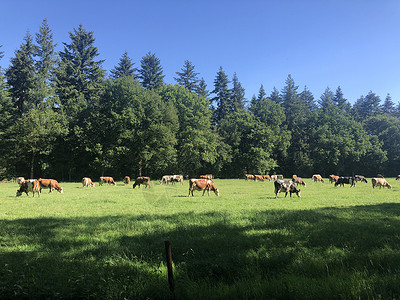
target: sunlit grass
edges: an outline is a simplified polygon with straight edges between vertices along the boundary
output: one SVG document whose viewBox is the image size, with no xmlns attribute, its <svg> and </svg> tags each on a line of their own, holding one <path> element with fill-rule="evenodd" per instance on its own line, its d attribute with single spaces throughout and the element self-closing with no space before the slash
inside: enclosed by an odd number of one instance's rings
<svg viewBox="0 0 400 300">
<path fill-rule="evenodd" d="M 83 188 L 80 183 L 61 183 L 65 193 L 43 191 L 40 197 L 15 197 L 17 185 L 12 183 L 0 184 L 0 289 L 0 294 L 7 298 L 96 298 L 119 299 L 123 298 L 156 299 L 169 298 L 164 252 L 164 240 L 171 240 L 176 284 L 175 293 L 177 298 L 187 299 L 256 298 L 400 298 L 400 183 L 388 178 L 394 189 L 372 189 L 371 184 L 358 183 L 356 187 L 335 187 L 328 183 L 314 183 L 306 179 L 307 187 L 302 187 L 302 198 L 280 195 L 275 199 L 273 182 L 253 182 L 242 180 L 227 180 L 215 179 L 215 184 L 220 190 L 220 196 L 211 195 L 202 197 L 200 192 L 195 192 L 195 197 L 188 197 L 188 183 L 165 186 L 154 181 L 151 188 L 132 189 L 132 185 L 124 185 Z"/>
</svg>

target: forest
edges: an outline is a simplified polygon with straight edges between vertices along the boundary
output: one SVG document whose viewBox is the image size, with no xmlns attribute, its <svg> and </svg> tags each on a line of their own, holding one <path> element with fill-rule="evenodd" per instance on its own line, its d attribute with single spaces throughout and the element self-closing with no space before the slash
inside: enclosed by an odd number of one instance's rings
<svg viewBox="0 0 400 300">
<path fill-rule="evenodd" d="M 317 172 L 326 178 L 330 173 L 344 176 L 358 174 L 374 176 L 378 173 L 394 177 L 400 170 L 400 106 L 394 104 L 389 94 L 383 100 L 372 91 L 358 99 L 352 105 L 345 97 L 339 85 L 334 91 L 328 87 L 320 97 L 315 97 L 307 86 L 299 89 L 290 73 L 281 89 L 274 87 L 268 93 L 261 84 L 258 94 L 248 100 L 236 73 L 229 77 L 221 67 L 217 71 L 212 87 L 208 87 L 191 61 L 185 60 L 181 69 L 177 71 L 174 84 L 164 82 L 163 68 L 155 53 L 148 52 L 141 60 L 138 69 L 126 51 L 122 55 L 118 64 L 108 72 L 102 68 L 103 61 L 98 59 L 99 51 L 95 45 L 94 33 L 86 30 L 81 25 L 69 33 L 70 40 L 62 43 L 62 51 L 56 51 L 56 44 L 46 19 L 42 21 L 38 33 L 32 36 L 28 31 L 11 59 L 8 67 L 0 71 L 0 179 L 7 179 L 20 176 L 35 178 L 48 177 L 63 181 L 80 181 L 85 175 L 96 179 L 103 175 L 120 180 L 126 175 L 133 177 L 143 175 L 158 178 L 166 174 L 183 174 L 194 178 L 205 172 L 220 178 L 244 178 L 244 174 L 283 174 L 289 178 L 293 173 L 306 178 Z M 0 60 L 4 54 L 0 49 Z"/>
</svg>

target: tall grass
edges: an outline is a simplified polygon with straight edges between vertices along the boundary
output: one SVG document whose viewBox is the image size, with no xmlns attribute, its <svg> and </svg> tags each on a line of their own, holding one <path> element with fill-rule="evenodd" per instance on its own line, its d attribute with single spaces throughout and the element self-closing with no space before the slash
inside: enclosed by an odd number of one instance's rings
<svg viewBox="0 0 400 300">
<path fill-rule="evenodd" d="M 80 183 L 61 183 L 65 193 L 43 191 L 40 198 L 16 197 L 17 184 L 9 183 L 0 185 L 0 298 L 28 298 L 165 299 L 170 297 L 164 253 L 164 240 L 171 241 L 174 266 L 176 299 L 245 299 L 376 298 L 391 299 L 400 297 L 400 183 L 388 178 L 394 189 L 372 189 L 371 184 L 359 183 L 355 188 L 334 186 L 328 183 L 316 183 L 306 180 L 307 186 L 302 188 L 302 198 L 280 195 L 275 199 L 272 182 L 253 182 L 242 180 L 214 180 L 221 195 L 217 198 L 213 193 L 202 197 L 200 191 L 188 198 L 188 183 L 166 186 L 153 183 L 151 188 L 132 189 L 132 185 L 125 186 L 120 182 L 115 186 L 83 188 Z"/>
</svg>

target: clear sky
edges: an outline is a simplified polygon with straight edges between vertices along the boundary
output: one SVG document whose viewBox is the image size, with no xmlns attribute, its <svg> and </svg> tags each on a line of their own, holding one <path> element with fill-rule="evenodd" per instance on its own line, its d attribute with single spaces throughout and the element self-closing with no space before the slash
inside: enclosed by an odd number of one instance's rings
<svg viewBox="0 0 400 300">
<path fill-rule="evenodd" d="M 301 91 L 306 85 L 317 100 L 328 86 L 334 92 L 339 85 L 346 98 L 352 103 L 370 91 L 376 93 L 383 101 L 389 92 L 396 105 L 400 100 L 400 0 L 259 0 L 238 1 L 234 0 L 203 0 L 199 1 L 185 0 L 130 0 L 97 1 L 75 0 L 0 0 L 0 44 L 5 55 L 0 62 L 2 68 L 8 67 L 11 58 L 22 43 L 28 29 L 32 35 L 37 33 L 44 18 L 48 21 L 58 50 L 62 50 L 62 42 L 70 43 L 69 33 L 82 24 L 84 29 L 93 32 L 100 55 L 97 59 L 104 59 L 103 68 L 108 71 L 117 65 L 125 50 L 139 69 L 140 60 L 148 52 L 155 53 L 160 60 L 165 76 L 165 82 L 175 84 L 176 72 L 182 68 L 185 60 L 191 61 L 200 77 L 204 78 L 210 92 L 220 65 L 231 80 L 235 71 L 249 99 L 258 92 L 262 83 L 268 96 L 274 87 L 281 91 L 289 73 Z"/>
</svg>

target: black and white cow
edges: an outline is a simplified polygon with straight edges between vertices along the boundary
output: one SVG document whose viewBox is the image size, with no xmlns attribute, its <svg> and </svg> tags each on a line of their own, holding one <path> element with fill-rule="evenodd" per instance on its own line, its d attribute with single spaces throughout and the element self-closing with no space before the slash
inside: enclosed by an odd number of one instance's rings
<svg viewBox="0 0 400 300">
<path fill-rule="evenodd" d="M 355 186 L 355 182 L 356 182 L 354 177 L 339 177 L 337 181 L 335 183 L 335 188 L 337 185 L 344 186 L 344 184 L 350 184 L 350 187 Z"/>
<path fill-rule="evenodd" d="M 301 198 L 300 189 L 297 188 L 295 183 L 293 181 L 283 180 L 277 180 L 274 182 L 275 192 L 276 198 L 278 198 L 278 193 L 283 192 L 285 192 L 285 198 L 289 192 L 290 194 L 290 198 L 292 195 L 292 193 L 296 193 L 297 196 Z"/>
<path fill-rule="evenodd" d="M 363 182 L 368 183 L 366 178 L 364 177 L 366 176 L 359 175 L 355 175 L 354 178 L 355 182 L 359 181 Z"/>
<path fill-rule="evenodd" d="M 27 196 L 29 196 L 28 192 L 32 192 L 34 197 L 36 192 L 37 193 L 39 198 L 40 196 L 40 188 L 39 181 L 35 179 L 27 179 L 29 180 L 24 180 L 21 184 L 19 189 L 17 191 L 16 196 L 18 197 L 22 195 L 24 193 L 26 193 Z"/>
</svg>

